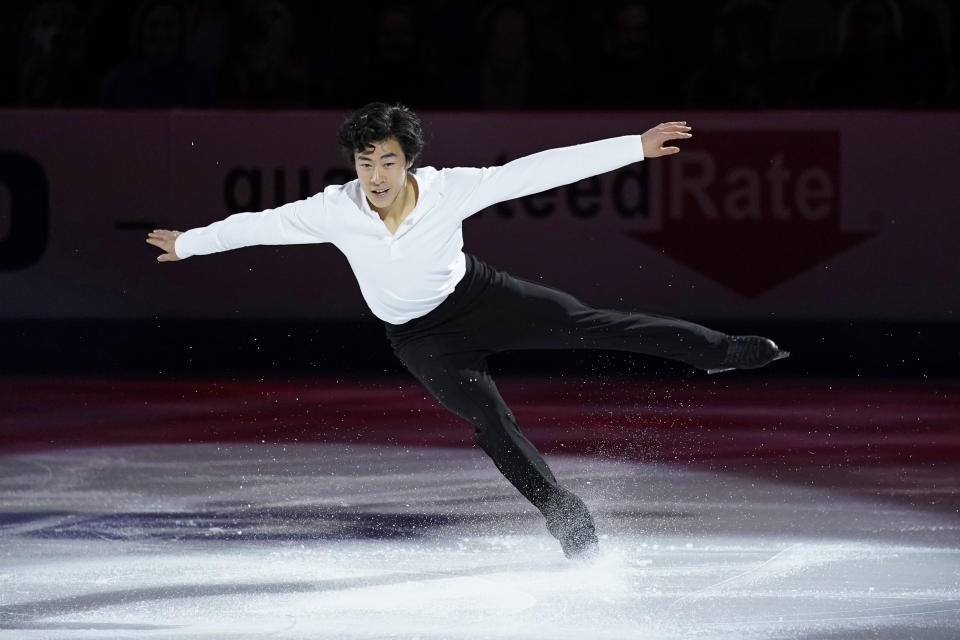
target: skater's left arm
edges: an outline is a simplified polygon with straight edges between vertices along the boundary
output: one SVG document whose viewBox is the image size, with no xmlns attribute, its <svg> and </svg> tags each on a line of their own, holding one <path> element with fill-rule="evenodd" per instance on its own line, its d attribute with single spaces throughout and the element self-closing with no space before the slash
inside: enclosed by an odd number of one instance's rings
<svg viewBox="0 0 960 640">
<path fill-rule="evenodd" d="M 690 138 L 692 129 L 684 120 L 659 124 L 640 135 L 623 136 L 577 145 L 547 150 L 514 160 L 501 166 L 477 169 L 461 168 L 448 170 L 450 178 L 470 190 L 459 210 L 463 218 L 496 203 L 540 192 L 613 170 L 644 159 L 673 154 L 681 151 L 677 146 L 664 146 L 671 141 Z"/>
</svg>

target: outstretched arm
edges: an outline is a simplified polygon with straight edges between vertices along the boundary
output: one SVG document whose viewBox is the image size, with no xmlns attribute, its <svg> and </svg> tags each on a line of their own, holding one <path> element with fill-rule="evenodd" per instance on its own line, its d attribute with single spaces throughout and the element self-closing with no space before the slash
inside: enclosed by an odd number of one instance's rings
<svg viewBox="0 0 960 640">
<path fill-rule="evenodd" d="M 157 229 L 148 234 L 146 242 L 160 248 L 164 252 L 156 258 L 159 262 L 176 261 L 196 255 L 202 255 L 255 245 L 274 245 L 316 243 L 326 242 L 324 192 L 310 197 L 275 208 L 257 212 L 238 213 L 204 227 L 189 230 L 185 232 Z"/>
<path fill-rule="evenodd" d="M 516 159 L 501 166 L 478 169 L 463 168 L 448 170 L 450 181 L 458 184 L 468 193 L 458 206 L 462 219 L 496 203 L 540 192 L 614 170 L 645 159 L 677 153 L 680 149 L 675 146 L 664 146 L 667 142 L 690 138 L 692 128 L 683 121 L 661 123 L 640 135 L 629 135 L 566 147 L 551 149 Z"/>
</svg>

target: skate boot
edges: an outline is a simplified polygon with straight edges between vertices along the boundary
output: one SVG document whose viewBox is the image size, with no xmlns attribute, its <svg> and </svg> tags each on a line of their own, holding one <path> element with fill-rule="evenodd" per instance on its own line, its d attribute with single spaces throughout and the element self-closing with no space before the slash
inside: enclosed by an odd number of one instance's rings
<svg viewBox="0 0 960 640">
<path fill-rule="evenodd" d="M 708 374 L 712 374 L 737 369 L 752 369 L 762 367 L 774 361 L 788 357 L 790 353 L 779 348 L 772 340 L 759 336 L 730 336 L 726 355 L 718 367 L 706 370 Z"/>
<path fill-rule="evenodd" d="M 548 531 L 560 542 L 564 555 L 570 559 L 584 559 L 594 557 L 599 553 L 598 542 L 592 517 L 588 509 L 581 499 L 569 491 L 561 490 L 556 499 L 550 507 L 544 511 Z"/>
</svg>

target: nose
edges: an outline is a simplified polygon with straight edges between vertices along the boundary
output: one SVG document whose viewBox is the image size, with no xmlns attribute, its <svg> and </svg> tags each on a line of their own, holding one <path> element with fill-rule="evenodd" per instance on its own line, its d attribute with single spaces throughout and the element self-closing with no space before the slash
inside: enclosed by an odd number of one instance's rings
<svg viewBox="0 0 960 640">
<path fill-rule="evenodd" d="M 378 167 L 375 167 L 371 178 L 371 182 L 374 183 L 379 183 L 381 179 L 380 173 Z"/>
</svg>

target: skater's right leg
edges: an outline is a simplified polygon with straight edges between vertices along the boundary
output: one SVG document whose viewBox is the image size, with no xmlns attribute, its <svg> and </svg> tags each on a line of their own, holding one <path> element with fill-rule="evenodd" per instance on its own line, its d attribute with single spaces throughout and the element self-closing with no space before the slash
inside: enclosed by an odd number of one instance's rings
<svg viewBox="0 0 960 640">
<path fill-rule="evenodd" d="M 567 558 L 590 555 L 596 551 L 597 543 L 593 520 L 587 508 L 580 498 L 560 485 L 540 453 L 521 432 L 512 413 L 503 400 L 491 377 L 484 357 L 479 354 L 456 354 L 443 356 L 409 346 L 399 350 L 397 354 L 407 367 L 444 407 L 469 422 L 474 428 L 474 442 L 484 450 L 507 480 L 544 515 L 549 532 L 559 540 Z"/>
</svg>

